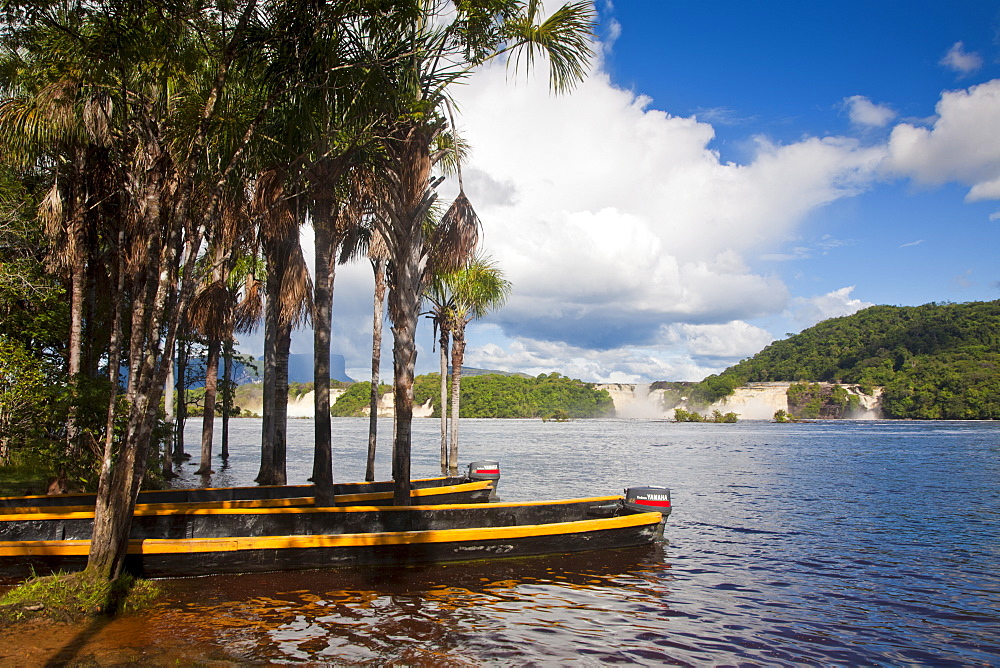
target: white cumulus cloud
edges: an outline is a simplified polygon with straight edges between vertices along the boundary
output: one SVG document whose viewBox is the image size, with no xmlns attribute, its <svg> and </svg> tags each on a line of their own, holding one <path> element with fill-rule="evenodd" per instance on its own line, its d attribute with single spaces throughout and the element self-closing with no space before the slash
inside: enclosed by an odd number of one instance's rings
<svg viewBox="0 0 1000 668">
<path fill-rule="evenodd" d="M 743 258 L 779 244 L 808 213 L 829 202 L 858 193 L 871 182 L 885 151 L 844 138 L 810 138 L 783 146 L 758 137 L 756 157 L 745 165 L 723 162 L 710 145 L 715 135 L 711 125 L 656 109 L 650 99 L 616 87 L 600 69 L 569 96 L 551 96 L 544 77 L 510 81 L 502 66 L 482 70 L 458 94 L 463 115 L 457 124 L 473 148 L 465 187 L 484 223 L 484 244 L 513 282 L 513 297 L 493 319 L 509 337 L 610 352 L 626 346 L 662 347 L 662 328 L 671 324 L 718 325 L 782 312 L 790 299 L 786 285 L 777 277 L 754 272 Z"/>
<path fill-rule="evenodd" d="M 875 304 L 850 297 L 856 286 L 848 286 L 822 295 L 805 298 L 794 298 L 791 309 L 794 320 L 804 329 L 830 318 L 846 316 Z"/>
<path fill-rule="evenodd" d="M 936 107 L 937 117 L 931 128 L 904 123 L 898 124 L 893 128 L 888 147 L 889 155 L 887 166 L 892 172 L 910 177 L 920 183 L 936 185 L 954 181 L 969 185 L 968 200 L 1000 199 L 1000 78 L 962 90 L 944 92 Z"/>
</svg>

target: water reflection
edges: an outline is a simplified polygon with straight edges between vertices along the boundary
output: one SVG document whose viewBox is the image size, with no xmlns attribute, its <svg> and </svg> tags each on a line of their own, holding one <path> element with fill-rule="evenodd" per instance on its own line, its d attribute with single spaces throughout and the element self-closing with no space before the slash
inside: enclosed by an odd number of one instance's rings
<svg viewBox="0 0 1000 668">
<path fill-rule="evenodd" d="M 518 657 L 518 662 L 555 660 L 581 654 L 602 662 L 628 655 L 607 642 L 609 635 L 636 637 L 654 630 L 636 625 L 637 616 L 668 614 L 665 584 L 669 582 L 669 566 L 664 562 L 661 545 L 613 551 L 421 567 L 352 569 L 227 576 L 166 582 L 171 597 L 159 614 L 170 621 L 167 625 L 214 637 L 230 650 L 236 660 L 370 662 L 415 665 L 477 665 L 482 661 Z"/>
</svg>

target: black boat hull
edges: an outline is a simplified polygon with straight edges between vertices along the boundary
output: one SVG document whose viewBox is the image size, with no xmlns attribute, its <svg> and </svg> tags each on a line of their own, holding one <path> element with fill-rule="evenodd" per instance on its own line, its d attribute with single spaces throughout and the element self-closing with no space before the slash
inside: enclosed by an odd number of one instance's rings
<svg viewBox="0 0 1000 668">
<path fill-rule="evenodd" d="M 147 577 L 178 577 L 230 573 L 325 568 L 350 565 L 404 565 L 563 553 L 637 546 L 654 542 L 662 535 L 662 516 L 658 513 L 643 513 L 627 516 L 542 525 L 412 532 L 397 532 L 303 536 L 270 536 L 191 539 L 150 539 L 130 541 L 126 567 L 129 572 Z M 7 574 L 64 570 L 79 570 L 86 566 L 89 541 L 35 541 L 32 545 L 0 543 L 0 570 Z"/>
</svg>

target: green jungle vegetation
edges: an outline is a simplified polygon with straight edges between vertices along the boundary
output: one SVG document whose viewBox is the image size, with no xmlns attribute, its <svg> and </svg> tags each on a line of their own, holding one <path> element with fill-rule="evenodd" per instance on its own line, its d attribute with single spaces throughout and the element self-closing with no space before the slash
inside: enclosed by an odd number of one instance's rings
<svg viewBox="0 0 1000 668">
<path fill-rule="evenodd" d="M 847 389 L 838 385 L 825 385 L 818 383 L 801 382 L 791 385 L 788 389 L 787 394 L 789 406 L 789 416 L 795 419 L 804 419 L 825 418 L 830 419 L 849 418 L 860 409 L 860 399 L 857 395 L 849 393 Z"/>
<path fill-rule="evenodd" d="M 692 403 L 707 405 L 750 382 L 785 381 L 811 381 L 789 394 L 806 409 L 803 418 L 817 406 L 815 382 L 859 384 L 867 394 L 877 387 L 883 387 L 882 406 L 885 417 L 916 419 L 1000 419 L 1000 299 L 991 302 L 933 303 L 917 307 L 875 306 L 846 317 L 829 319 L 784 340 L 774 342 L 758 354 L 696 384 L 662 384 L 686 393 Z M 851 401 L 842 397 L 833 401 Z"/>
<path fill-rule="evenodd" d="M 363 411 L 370 406 L 371 381 L 349 384 L 345 383 L 341 385 L 349 385 L 345 393 L 341 395 L 331 407 L 331 415 L 335 417 L 352 417 L 364 415 Z M 380 383 L 378 389 L 380 396 L 392 391 L 392 385 Z"/>
<path fill-rule="evenodd" d="M 718 410 L 714 410 L 711 416 L 703 415 L 697 412 L 676 408 L 674 415 L 674 422 L 681 422 L 708 423 L 736 423 L 738 420 L 738 415 L 732 412 L 728 412 L 724 414 Z"/>
<path fill-rule="evenodd" d="M 540 418 L 549 420 L 606 417 L 615 415 L 613 402 L 607 391 L 594 389 L 594 384 L 568 378 L 557 373 L 552 373 L 531 377 L 516 375 L 486 374 L 461 379 L 460 417 L 479 418 Z M 361 416 L 369 401 L 370 382 L 359 382 L 351 386 L 332 408 L 333 416 Z M 422 405 L 432 400 L 435 418 L 440 416 L 440 373 L 417 376 L 414 386 L 415 403 Z M 383 386 L 387 392 L 390 386 Z"/>
</svg>

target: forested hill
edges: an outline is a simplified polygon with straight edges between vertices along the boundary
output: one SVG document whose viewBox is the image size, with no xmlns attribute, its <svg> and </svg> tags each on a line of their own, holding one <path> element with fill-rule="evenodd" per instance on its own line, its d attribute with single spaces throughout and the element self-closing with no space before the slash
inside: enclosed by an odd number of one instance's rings
<svg viewBox="0 0 1000 668">
<path fill-rule="evenodd" d="M 746 359 L 718 375 L 710 376 L 697 385 L 697 395 L 712 401 L 749 382 L 798 380 L 856 383 L 869 387 L 884 386 L 882 409 L 888 417 L 926 419 L 1000 419 L 1000 300 L 986 302 L 931 304 L 917 307 L 874 306 L 849 316 L 827 320 L 785 340 L 776 341 L 753 357 Z"/>
</svg>

